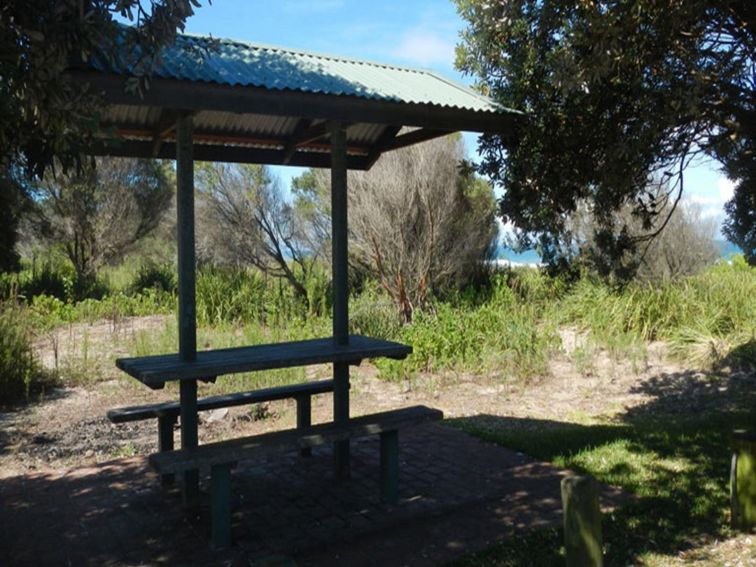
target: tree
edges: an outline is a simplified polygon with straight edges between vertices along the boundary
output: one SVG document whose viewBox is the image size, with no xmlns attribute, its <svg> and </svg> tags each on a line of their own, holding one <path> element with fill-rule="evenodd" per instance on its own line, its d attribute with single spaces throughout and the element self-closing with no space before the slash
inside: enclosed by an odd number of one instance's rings
<svg viewBox="0 0 756 567">
<path fill-rule="evenodd" d="M 200 198 L 199 208 L 202 239 L 199 244 L 200 257 L 218 262 L 239 265 L 251 265 L 272 276 L 286 279 L 300 297 L 308 299 L 306 282 L 317 258 L 317 251 L 308 249 L 303 238 L 302 224 L 298 220 L 294 210 L 284 199 L 279 182 L 266 167 L 257 165 L 213 164 L 203 164 L 197 173 L 197 187 Z"/>
<path fill-rule="evenodd" d="M 656 235 L 657 218 L 663 210 L 668 214 L 675 210 L 664 205 L 679 202 L 683 193 L 685 167 L 701 154 L 721 161 L 726 173 L 738 181 L 735 198 L 728 211 L 746 225 L 754 220 L 748 213 L 748 199 L 756 190 L 756 178 L 753 171 L 756 86 L 754 80 L 754 4 L 746 0 L 629 1 L 516 0 L 510 1 L 456 0 L 459 12 L 469 22 L 457 51 L 457 67 L 477 78 L 479 88 L 503 104 L 526 111 L 530 118 L 517 146 L 506 152 L 500 136 L 483 136 L 480 148 L 483 158 L 480 170 L 505 189 L 499 204 L 500 215 L 518 228 L 520 245 L 539 244 L 546 259 L 553 263 L 570 253 L 563 245 L 567 220 L 581 201 L 591 202 L 597 242 L 608 256 L 618 261 Z M 616 230 L 614 212 L 629 205 L 646 233 L 630 236 L 628 231 Z M 663 177 L 670 193 L 658 196 L 645 192 L 650 180 Z"/>
<path fill-rule="evenodd" d="M 50 245 L 60 244 L 73 265 L 80 285 L 85 287 L 95 280 L 98 270 L 104 265 L 119 261 L 142 239 L 154 231 L 170 206 L 173 193 L 172 173 L 168 165 L 157 161 L 116 158 L 98 158 L 93 167 L 86 166 L 80 173 L 47 175 L 33 189 L 35 203 L 29 222 L 31 230 L 37 238 Z"/>
<path fill-rule="evenodd" d="M 628 251 L 620 260 L 621 265 L 638 280 L 651 283 L 657 283 L 692 275 L 715 262 L 720 255 L 714 240 L 718 228 L 714 219 L 703 218 L 700 207 L 693 203 L 684 201 L 675 207 L 673 202 L 667 201 L 655 221 L 660 224 L 651 226 L 651 231 L 658 231 L 658 235 L 633 251 Z M 608 257 L 596 241 L 595 219 L 590 202 L 585 201 L 579 204 L 575 212 L 571 215 L 566 224 L 569 237 L 569 247 L 574 251 L 573 264 L 587 268 L 593 273 L 609 276 L 617 270 L 617 258 Z M 639 219 L 633 214 L 632 206 L 628 205 L 613 213 L 615 230 L 625 230 L 631 239 L 647 233 Z M 661 183 L 647 188 L 652 194 L 662 195 L 670 192 Z"/>
<path fill-rule="evenodd" d="M 19 255 L 15 248 L 20 218 L 23 211 L 27 209 L 29 202 L 22 186 L 14 176 L 0 176 L 0 272 L 11 272 L 19 268 Z"/>
<path fill-rule="evenodd" d="M 415 308 L 424 305 L 432 293 L 465 283 L 475 274 L 490 251 L 498 233 L 494 215 L 495 203 L 490 185 L 475 176 L 463 167 L 463 149 L 461 136 L 450 136 L 384 154 L 369 172 L 350 172 L 348 178 L 350 261 L 356 268 L 376 277 L 392 298 L 405 322 L 410 322 Z M 295 204 L 310 221 L 312 235 L 326 235 L 329 215 L 330 177 L 326 171 L 311 170 L 294 181 Z M 320 248 L 328 249 L 328 241 L 321 241 Z"/>
<path fill-rule="evenodd" d="M 729 240 L 739 246 L 744 252 L 746 259 L 751 265 L 756 266 L 756 184 L 749 184 L 742 181 L 736 186 L 733 198 L 724 206 L 728 216 L 723 226 L 723 232 Z M 756 173 L 750 172 L 750 179 L 756 179 Z"/>
<path fill-rule="evenodd" d="M 5 193 L 20 176 L 40 179 L 55 161 L 66 172 L 82 165 L 82 151 L 100 128 L 97 120 L 102 106 L 99 94 L 73 82 L 66 72 L 74 65 L 98 57 L 112 60 L 126 55 L 133 57 L 133 78 L 127 83 L 130 89 L 147 88 L 146 80 L 161 47 L 174 41 L 177 32 L 199 4 L 198 0 L 4 0 L 0 5 L 0 180 L 1 202 L 13 198 Z M 12 257 L 16 233 L 7 229 L 18 220 L 12 207 L 0 207 L 0 222 L 7 234 L 0 242 L 0 257 Z M 116 19 L 128 22 L 133 26 L 122 26 Z"/>
</svg>

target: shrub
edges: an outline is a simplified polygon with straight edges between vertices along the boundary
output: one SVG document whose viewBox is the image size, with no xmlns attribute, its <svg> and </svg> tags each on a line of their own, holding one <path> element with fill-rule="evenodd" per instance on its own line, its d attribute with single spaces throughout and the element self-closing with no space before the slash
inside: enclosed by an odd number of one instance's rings
<svg viewBox="0 0 756 567">
<path fill-rule="evenodd" d="M 129 288 L 131 294 L 137 294 L 149 289 L 164 291 L 172 293 L 177 293 L 177 282 L 174 267 L 166 264 L 161 265 L 152 263 L 148 263 L 140 266 Z"/>
<path fill-rule="evenodd" d="M 376 284 L 369 282 L 363 291 L 352 300 L 350 306 L 350 320 L 351 332 L 362 335 L 389 340 L 395 339 L 400 335 L 402 324 L 393 301 L 389 295 L 381 292 Z"/>
<path fill-rule="evenodd" d="M 413 323 L 401 329 L 399 341 L 413 346 L 413 353 L 403 362 L 379 361 L 378 365 L 384 375 L 390 378 L 404 378 L 418 371 L 454 370 L 475 372 L 490 371 L 506 377 L 529 378 L 547 373 L 549 356 L 560 346 L 554 326 L 539 317 L 539 306 L 519 300 L 504 278 L 497 278 L 485 303 L 472 306 L 466 301 L 457 304 L 438 303 L 433 311 L 420 311 Z"/>
<path fill-rule="evenodd" d="M 71 300 L 74 295 L 75 277 L 73 270 L 69 270 L 63 265 L 55 265 L 50 261 L 46 261 L 39 267 L 33 264 L 30 271 L 24 272 L 19 276 L 20 284 L 20 294 L 30 303 L 35 296 L 45 295 L 54 297 L 62 301 Z"/>
</svg>

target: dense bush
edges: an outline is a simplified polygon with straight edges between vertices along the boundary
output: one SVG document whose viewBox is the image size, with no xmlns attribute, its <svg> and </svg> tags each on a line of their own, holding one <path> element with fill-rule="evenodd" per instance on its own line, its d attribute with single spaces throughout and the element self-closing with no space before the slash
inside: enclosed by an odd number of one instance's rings
<svg viewBox="0 0 756 567">
<path fill-rule="evenodd" d="M 267 276 L 257 270 L 228 267 L 204 266 L 198 271 L 196 285 L 197 317 L 200 322 L 216 325 L 224 322 L 257 323 L 272 325 L 282 325 L 319 314 L 330 307 L 329 290 L 326 277 L 315 269 L 303 283 L 308 289 L 307 298 L 297 294 L 294 289 L 281 279 Z"/>
<path fill-rule="evenodd" d="M 33 261 L 18 273 L 8 274 L 0 274 L 0 299 L 5 300 L 14 299 L 21 299 L 30 304 L 36 296 L 49 296 L 65 302 L 71 302 L 89 299 L 100 299 L 108 295 L 110 291 L 108 284 L 101 279 L 79 280 L 69 262 L 51 257 L 39 263 Z"/>
</svg>

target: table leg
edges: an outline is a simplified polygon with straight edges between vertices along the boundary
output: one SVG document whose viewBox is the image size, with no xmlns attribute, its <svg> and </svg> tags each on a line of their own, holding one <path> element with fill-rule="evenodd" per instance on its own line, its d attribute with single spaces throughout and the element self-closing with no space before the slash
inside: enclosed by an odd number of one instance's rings
<svg viewBox="0 0 756 567">
<path fill-rule="evenodd" d="M 346 423 L 349 419 L 349 365 L 346 363 L 334 363 L 334 391 L 333 395 L 334 407 L 334 422 L 339 423 Z M 337 478 L 342 479 L 350 478 L 350 447 L 349 440 L 335 442 L 334 447 L 335 473 Z"/>
<path fill-rule="evenodd" d="M 176 417 L 174 413 L 170 415 L 161 415 L 158 417 L 159 437 L 158 448 L 159 452 L 166 452 L 174 450 L 174 426 L 176 422 Z M 171 473 L 161 475 L 161 484 L 164 486 L 168 486 L 174 484 L 175 475 Z"/>
<path fill-rule="evenodd" d="M 398 500 L 399 466 L 398 457 L 399 450 L 398 443 L 398 430 L 385 431 L 380 434 L 380 485 L 381 499 L 384 503 L 395 505 Z"/>
<path fill-rule="evenodd" d="M 181 443 L 182 449 L 198 447 L 197 380 L 181 380 L 180 385 L 181 427 Z M 183 473 L 182 497 L 185 508 L 197 506 L 199 494 L 199 470 L 190 470 Z"/>
</svg>

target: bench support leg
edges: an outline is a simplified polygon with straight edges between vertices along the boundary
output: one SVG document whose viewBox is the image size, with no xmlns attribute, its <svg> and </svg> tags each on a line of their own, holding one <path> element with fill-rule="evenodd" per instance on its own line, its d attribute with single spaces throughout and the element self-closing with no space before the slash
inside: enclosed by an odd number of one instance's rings
<svg viewBox="0 0 756 567">
<path fill-rule="evenodd" d="M 225 463 L 211 466 L 211 539 L 213 548 L 217 549 L 229 547 L 231 543 L 231 476 L 230 471 L 233 464 Z"/>
<path fill-rule="evenodd" d="M 297 423 L 296 425 L 297 429 L 300 433 L 307 429 L 311 426 L 311 397 L 308 395 L 304 395 L 296 397 L 297 411 Z M 311 448 L 307 447 L 300 448 L 300 456 L 307 457 L 311 456 L 312 452 Z"/>
<path fill-rule="evenodd" d="M 346 424 L 349 420 L 349 367 L 347 363 L 334 363 L 334 391 L 333 395 L 334 409 L 334 422 L 338 424 Z M 337 479 L 348 479 L 350 476 L 350 443 L 348 439 L 341 441 L 334 442 L 335 475 Z"/>
<path fill-rule="evenodd" d="M 159 452 L 167 452 L 174 450 L 174 426 L 177 420 L 175 415 L 162 415 L 158 417 L 158 448 Z M 172 473 L 161 475 L 161 485 L 166 486 L 174 485 L 175 480 L 175 475 Z"/>
<path fill-rule="evenodd" d="M 388 504 L 396 504 L 398 500 L 399 466 L 399 461 L 398 430 L 393 430 L 380 433 L 380 480 L 381 500 Z"/>
</svg>

